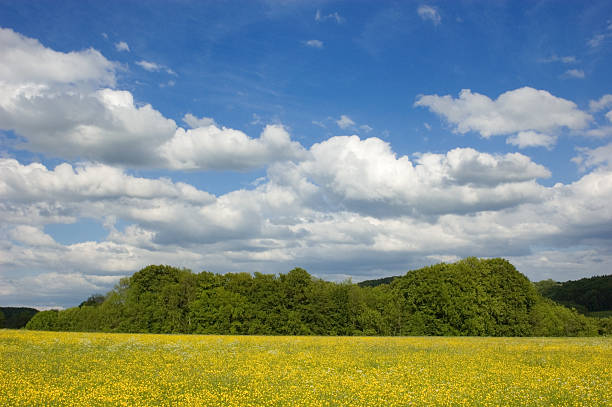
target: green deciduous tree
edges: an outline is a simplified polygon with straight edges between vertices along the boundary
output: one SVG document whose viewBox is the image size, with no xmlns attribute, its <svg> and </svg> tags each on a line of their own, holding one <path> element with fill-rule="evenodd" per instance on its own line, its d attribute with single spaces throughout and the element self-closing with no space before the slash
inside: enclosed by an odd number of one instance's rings
<svg viewBox="0 0 612 407">
<path fill-rule="evenodd" d="M 59 311 L 55 310 L 50 310 L 37 313 L 26 325 L 26 329 L 35 330 L 46 330 L 55 331 L 60 330 L 58 320 Z"/>
<path fill-rule="evenodd" d="M 468 258 L 452 264 L 439 264 L 408 272 L 404 276 L 389 278 L 390 283 L 357 285 L 350 282 L 334 283 L 314 278 L 304 269 L 296 268 L 285 274 L 276 275 L 236 273 L 222 275 L 205 272 L 195 274 L 188 270 L 162 265 L 149 266 L 122 280 L 106 296 L 94 295 L 76 307 L 61 311 L 46 311 L 38 314 L 27 324 L 29 329 L 124 332 L 226 334 L 307 335 L 443 335 L 506 336 L 551 335 L 570 336 L 606 334 L 611 332 L 608 320 L 595 320 L 540 296 L 532 283 L 506 260 Z"/>
</svg>

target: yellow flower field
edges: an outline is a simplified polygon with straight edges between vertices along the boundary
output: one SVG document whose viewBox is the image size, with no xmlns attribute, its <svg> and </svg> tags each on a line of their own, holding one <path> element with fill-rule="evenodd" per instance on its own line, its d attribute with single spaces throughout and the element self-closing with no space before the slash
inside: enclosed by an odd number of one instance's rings
<svg viewBox="0 0 612 407">
<path fill-rule="evenodd" d="M 492 405 L 612 406 L 612 338 L 546 338 L 332 337 L 292 337 L 216 336 L 68 333 L 0 330 L 0 405 L 13 406 L 155 405 L 170 406 L 282 406 L 305 405 L 323 406 Z"/>
</svg>

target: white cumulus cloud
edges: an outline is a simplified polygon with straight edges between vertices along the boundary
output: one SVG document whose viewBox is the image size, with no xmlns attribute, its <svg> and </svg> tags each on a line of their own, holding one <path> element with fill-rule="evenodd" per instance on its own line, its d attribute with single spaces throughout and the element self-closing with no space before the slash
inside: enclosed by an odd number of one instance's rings
<svg viewBox="0 0 612 407">
<path fill-rule="evenodd" d="M 497 135 L 507 135 L 524 131 L 531 131 L 547 133 L 563 127 L 571 129 L 584 129 L 592 120 L 592 116 L 578 109 L 575 103 L 565 99 L 557 97 L 544 90 L 539 90 L 528 87 L 525 87 L 505 92 L 494 100 L 485 95 L 473 93 L 468 89 L 461 90 L 458 99 L 451 96 L 425 95 L 418 98 L 415 105 L 428 108 L 442 117 L 455 126 L 455 131 L 462 134 L 472 131 L 478 132 L 481 136 L 486 138 Z"/>
<path fill-rule="evenodd" d="M 108 60 L 104 56 L 94 49 L 66 53 L 54 51 L 42 45 L 38 40 L 26 37 L 10 29 L 0 28 L 0 81 L 0 85 L 4 86 L 16 84 L 20 89 L 26 85 L 30 85 L 30 90 L 36 87 L 44 87 L 54 84 L 69 84 L 75 82 L 91 82 L 97 85 L 115 85 L 115 64 Z M 13 94 L 17 93 L 27 97 L 27 90 L 22 92 L 9 86 Z M 0 101 L 6 101 L 8 89 L 4 88 L 0 97 Z"/>
<path fill-rule="evenodd" d="M 208 202 L 212 200 L 212 195 L 197 191 L 191 186 L 181 183 L 175 184 L 166 179 L 155 180 L 127 175 L 122 169 L 106 165 L 90 163 L 74 167 L 67 163 L 63 163 L 50 170 L 42 164 L 35 163 L 24 165 L 13 159 L 0 159 L 0 196 L 7 200 L 19 200 L 25 202 L 32 202 L 40 200 L 59 201 L 115 200 L 119 197 L 141 199 L 166 198 L 178 198 L 203 202 Z"/>
<path fill-rule="evenodd" d="M 327 210 L 349 210 L 384 216 L 410 215 L 414 216 L 472 212 L 515 205 L 521 202 L 536 200 L 541 192 L 534 179 L 550 177 L 548 169 L 534 163 L 527 157 L 518 153 L 498 156 L 478 152 L 472 149 L 454 149 L 445 154 L 422 154 L 413 162 L 406 156 L 396 157 L 387 143 L 377 138 L 370 138 L 363 140 L 356 136 L 345 137 L 335 137 L 312 146 L 310 158 L 301 162 L 296 166 L 273 168 L 274 179 L 290 179 L 292 184 L 305 185 L 312 184 L 318 186 L 323 194 L 316 205 L 324 205 Z"/>
<path fill-rule="evenodd" d="M 267 125 L 258 139 L 249 138 L 244 132 L 227 128 L 220 128 L 213 124 L 208 125 L 187 130 L 179 128 L 173 137 L 159 148 L 159 155 L 166 160 L 169 168 L 190 170 L 199 169 L 208 169 L 223 170 L 232 169 L 245 170 L 261 167 L 272 162 L 282 160 L 297 160 L 304 156 L 305 152 L 299 143 L 291 141 L 290 135 L 282 126 L 272 125 Z M 192 125 L 202 121 L 195 122 L 191 119 Z"/>
<path fill-rule="evenodd" d="M 153 160 L 154 147 L 161 144 L 172 136 L 176 128 L 175 122 L 164 117 L 149 104 L 137 106 L 130 92 L 114 90 L 108 88 L 85 94 L 43 92 L 29 98 L 17 97 L 11 103 L 0 109 L 0 128 L 11 129 L 27 140 L 21 147 L 58 157 L 87 159 L 111 163 L 146 166 Z"/>
<path fill-rule="evenodd" d="M 189 113 L 182 119 L 194 129 L 186 130 L 178 127 L 174 121 L 165 117 L 149 104 L 137 102 L 130 91 L 113 89 L 115 65 L 95 50 L 67 53 L 56 52 L 31 39 L 3 28 L 0 32 L 0 44 L 3 48 L 0 61 L 0 129 L 12 130 L 23 139 L 15 147 L 59 158 L 96 161 L 108 164 L 148 168 L 245 170 L 286 159 L 296 159 L 303 149 L 298 143 L 291 141 L 287 132 L 279 126 L 269 126 L 259 139 L 253 139 L 238 130 L 216 128 L 214 120 L 207 118 L 199 119 Z M 173 73 L 169 68 L 152 62 L 140 61 L 139 65 L 148 70 L 163 70 Z M 194 152 L 187 148 L 198 148 Z"/>
</svg>

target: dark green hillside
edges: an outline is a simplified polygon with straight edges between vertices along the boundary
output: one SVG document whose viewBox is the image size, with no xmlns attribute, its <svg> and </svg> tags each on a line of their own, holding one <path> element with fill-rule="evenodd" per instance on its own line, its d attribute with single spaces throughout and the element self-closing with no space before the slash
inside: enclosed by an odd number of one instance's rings
<svg viewBox="0 0 612 407">
<path fill-rule="evenodd" d="M 605 316 L 612 314 L 612 275 L 606 275 L 580 279 L 581 280 L 562 282 L 556 282 L 552 280 L 546 280 L 535 283 L 538 290 L 542 295 L 564 305 L 575 308 L 581 313 Z"/>
<path fill-rule="evenodd" d="M 167 266 L 149 266 L 120 281 L 116 288 L 104 296 L 94 295 L 76 307 L 60 311 L 42 311 L 27 324 L 28 329 L 78 331 L 223 334 L 294 335 L 459 335 L 508 336 L 593 335 L 610 332 L 610 319 L 591 319 L 542 297 L 531 282 L 506 260 L 469 258 L 452 264 L 439 264 L 412 271 L 387 283 L 374 286 L 327 282 L 313 277 L 303 269 L 297 268 L 280 275 L 238 273 L 221 275 L 205 272 L 195 274 L 188 270 Z"/>
<path fill-rule="evenodd" d="M 397 276 L 390 276 L 392 277 L 388 277 L 377 279 L 369 280 L 365 280 L 356 284 L 359 286 L 362 287 L 375 287 L 384 284 L 389 284 L 395 279 L 399 277 Z"/>
<path fill-rule="evenodd" d="M 0 328 L 15 329 L 19 329 L 25 327 L 28 322 L 33 316 L 39 312 L 38 310 L 32 308 L 20 307 L 0 307 L 0 312 L 4 317 L 4 323 L 0 322 Z M 2 317 L 0 315 L 0 321 L 2 321 Z"/>
</svg>

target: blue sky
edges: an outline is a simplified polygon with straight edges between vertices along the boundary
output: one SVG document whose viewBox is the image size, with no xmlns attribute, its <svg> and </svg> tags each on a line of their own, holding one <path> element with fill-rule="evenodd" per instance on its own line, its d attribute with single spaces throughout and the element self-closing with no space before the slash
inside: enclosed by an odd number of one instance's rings
<svg viewBox="0 0 612 407">
<path fill-rule="evenodd" d="M 161 263 L 215 272 L 285 272 L 298 265 L 327 280 L 359 280 L 394 275 L 423 265 L 470 256 L 507 258 L 531 279 L 565 280 L 608 273 L 612 264 L 612 79 L 612 4 L 606 1 L 442 2 L 270 1 L 237 2 L 129 1 L 0 2 L 0 304 L 59 308 L 75 305 L 92 293 L 108 291 L 119 279 L 147 265 Z"/>
</svg>

